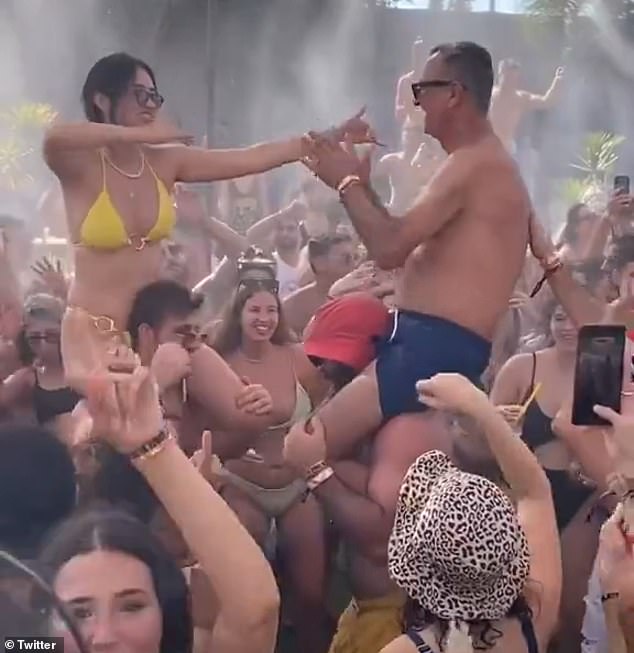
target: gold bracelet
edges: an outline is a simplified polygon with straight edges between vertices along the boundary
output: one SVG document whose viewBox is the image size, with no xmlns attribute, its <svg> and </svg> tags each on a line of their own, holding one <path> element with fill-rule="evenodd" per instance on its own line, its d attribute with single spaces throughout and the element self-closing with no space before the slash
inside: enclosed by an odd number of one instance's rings
<svg viewBox="0 0 634 653">
<path fill-rule="evenodd" d="M 128 455 L 132 462 L 144 461 L 157 455 L 164 449 L 168 442 L 174 440 L 173 435 L 164 426 L 158 434 L 147 442 L 136 449 Z"/>
<path fill-rule="evenodd" d="M 339 183 L 336 187 L 336 190 L 342 199 L 345 193 L 352 185 L 359 184 L 363 183 L 361 179 L 357 174 L 351 174 L 344 177 Z"/>
<path fill-rule="evenodd" d="M 320 460 L 309 467 L 305 470 L 304 475 L 305 480 L 309 481 L 309 480 L 317 475 L 325 469 L 328 468 L 328 464 L 325 460 Z"/>
<path fill-rule="evenodd" d="M 323 469 L 317 474 L 306 481 L 307 487 L 310 493 L 315 490 L 319 486 L 331 478 L 334 474 L 334 470 L 329 465 Z"/>
</svg>

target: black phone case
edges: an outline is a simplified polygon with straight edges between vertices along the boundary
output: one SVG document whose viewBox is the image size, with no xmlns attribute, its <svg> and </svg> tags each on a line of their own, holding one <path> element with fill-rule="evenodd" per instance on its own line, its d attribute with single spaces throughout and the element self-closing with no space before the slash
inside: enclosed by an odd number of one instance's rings
<svg viewBox="0 0 634 653">
<path fill-rule="evenodd" d="M 604 420 L 593 412 L 593 405 L 604 405 L 618 412 L 621 410 L 621 395 L 626 332 L 625 327 L 619 326 L 587 325 L 580 329 L 575 369 L 574 391 L 572 413 L 572 424 L 578 426 L 600 426 L 609 424 Z M 595 341 L 604 338 L 614 338 L 614 344 L 609 351 L 609 355 L 597 352 Z"/>
</svg>

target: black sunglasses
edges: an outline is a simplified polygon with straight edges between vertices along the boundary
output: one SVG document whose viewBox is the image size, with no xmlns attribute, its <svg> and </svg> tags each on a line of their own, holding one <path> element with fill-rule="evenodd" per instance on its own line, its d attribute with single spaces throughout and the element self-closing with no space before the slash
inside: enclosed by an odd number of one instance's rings
<svg viewBox="0 0 634 653">
<path fill-rule="evenodd" d="M 57 344 L 60 340 L 60 334 L 56 332 L 49 332 L 47 333 L 34 333 L 26 335 L 26 341 L 30 344 L 34 344 L 38 342 L 44 342 L 50 344 Z"/>
<path fill-rule="evenodd" d="M 245 289 L 251 291 L 264 290 L 277 295 L 279 291 L 279 282 L 274 279 L 243 279 L 239 281 L 238 290 Z"/>
<path fill-rule="evenodd" d="M 132 89 L 136 100 L 139 105 L 146 108 L 150 106 L 150 102 L 155 108 L 160 108 L 164 103 L 164 97 L 155 89 L 151 89 L 141 86 L 134 86 Z"/>
<path fill-rule="evenodd" d="M 410 84 L 411 86 L 415 107 L 420 105 L 419 97 L 424 90 L 431 88 L 442 88 L 451 86 L 455 84 L 461 84 L 455 80 L 429 80 L 425 81 L 421 81 Z"/>
</svg>

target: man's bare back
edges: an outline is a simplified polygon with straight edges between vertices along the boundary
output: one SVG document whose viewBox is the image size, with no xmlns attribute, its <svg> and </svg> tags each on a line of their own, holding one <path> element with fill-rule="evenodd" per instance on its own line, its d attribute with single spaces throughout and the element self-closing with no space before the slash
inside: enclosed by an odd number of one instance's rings
<svg viewBox="0 0 634 653">
<path fill-rule="evenodd" d="M 493 337 L 497 323 L 506 310 L 509 298 L 523 267 L 527 247 L 530 200 L 516 165 L 499 140 L 493 134 L 477 144 L 454 152 L 442 165 L 423 193 L 434 193 L 435 184 L 446 184 L 448 176 L 458 179 L 457 192 L 464 193 L 464 208 L 433 237 L 417 247 L 407 259 L 396 291 L 396 304 L 399 308 L 437 316 L 457 323 L 489 339 Z"/>
</svg>

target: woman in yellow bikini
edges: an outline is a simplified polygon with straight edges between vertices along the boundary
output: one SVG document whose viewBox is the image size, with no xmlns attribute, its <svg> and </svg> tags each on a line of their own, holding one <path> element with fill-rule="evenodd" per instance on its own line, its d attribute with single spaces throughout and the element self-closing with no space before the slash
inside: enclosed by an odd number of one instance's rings
<svg viewBox="0 0 634 653">
<path fill-rule="evenodd" d="M 133 299 L 138 290 L 158 278 L 161 260 L 160 241 L 170 234 L 175 218 L 170 192 L 176 182 L 208 182 L 258 173 L 299 160 L 307 153 L 309 142 L 303 137 L 231 150 L 212 150 L 186 146 L 192 140 L 180 130 L 157 119 L 164 100 L 157 90 L 154 74 L 147 64 L 124 53 L 116 53 L 99 60 L 89 72 L 82 91 L 83 108 L 88 121 L 74 124 L 55 124 L 47 133 L 44 146 L 45 160 L 60 181 L 65 201 L 69 231 L 75 247 L 75 280 L 70 290 L 68 307 L 62 326 L 62 351 L 68 383 L 81 393 L 85 388 L 85 379 L 103 367 L 104 356 L 115 343 L 126 343 L 126 323 Z M 346 132 L 359 143 L 371 139 L 371 132 L 359 114 L 330 133 L 340 138 Z M 208 372 L 222 375 L 216 382 L 223 382 L 223 369 L 209 359 Z M 205 348 L 204 356 L 211 357 L 214 353 Z"/>
</svg>

